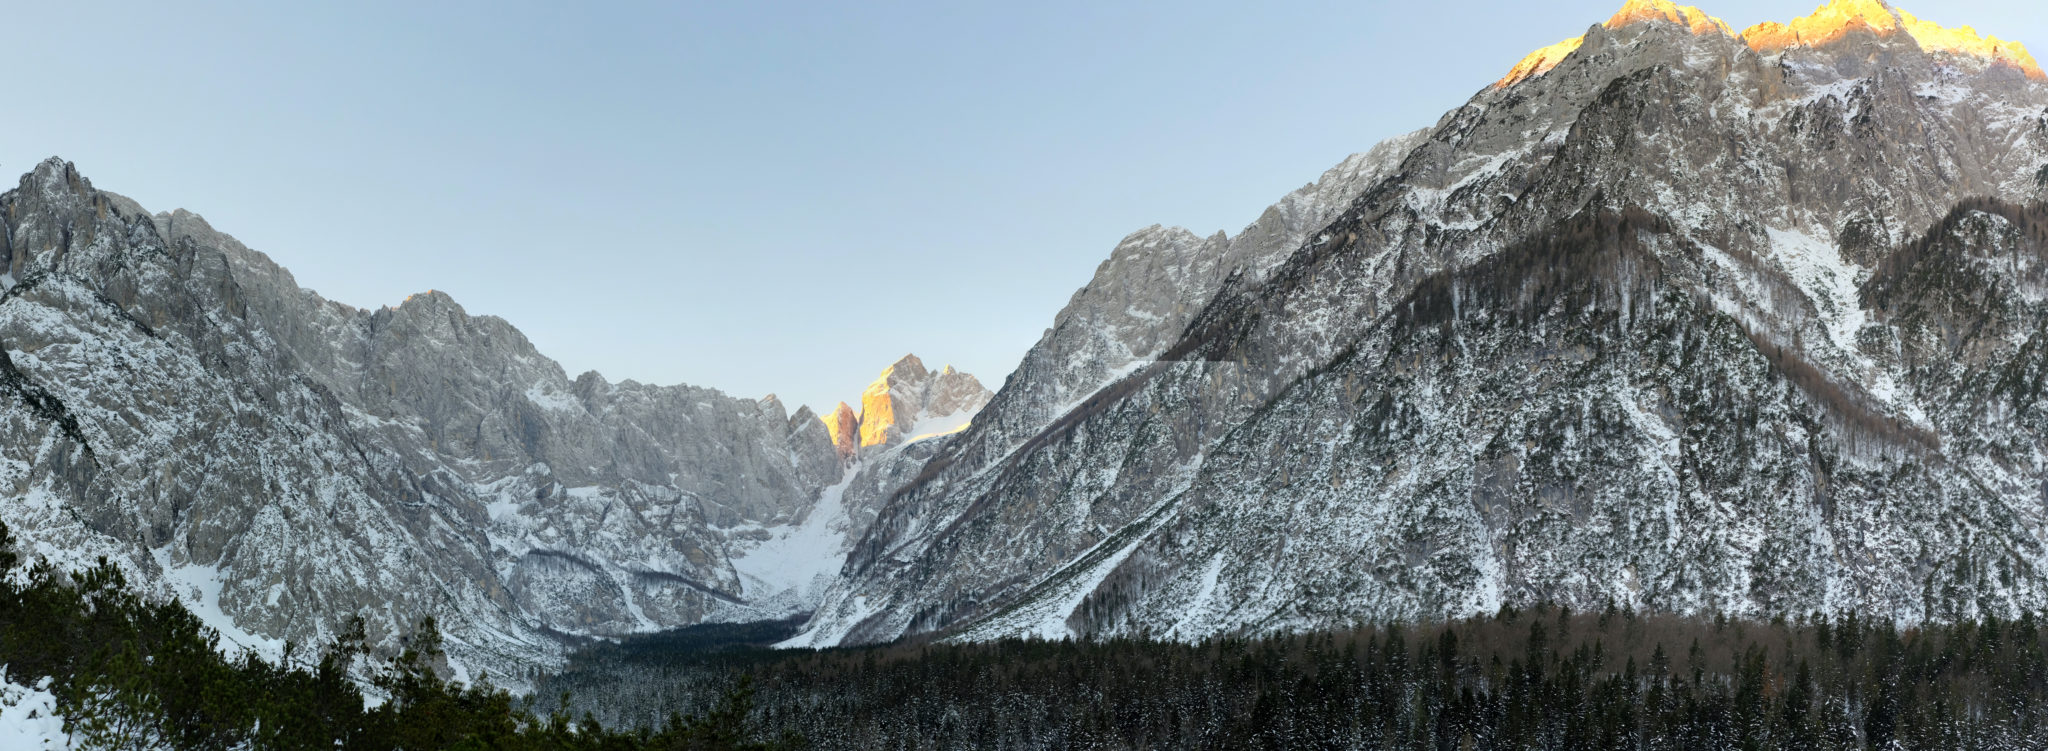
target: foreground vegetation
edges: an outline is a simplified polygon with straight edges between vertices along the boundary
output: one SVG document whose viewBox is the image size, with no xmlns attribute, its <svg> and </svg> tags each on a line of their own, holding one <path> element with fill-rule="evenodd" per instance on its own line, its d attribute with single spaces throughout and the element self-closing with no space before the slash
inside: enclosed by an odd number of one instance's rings
<svg viewBox="0 0 2048 751">
<path fill-rule="evenodd" d="M 2048 747 L 2048 638 L 2033 615 L 1900 630 L 1887 621 L 1814 617 L 1766 623 L 1537 607 L 1436 624 L 1269 638 L 1223 638 L 1195 645 L 1134 640 L 1084 643 L 1021 641 L 968 645 L 910 643 L 860 649 L 776 651 L 762 646 L 788 635 L 794 622 L 699 627 L 583 650 L 565 673 L 542 681 L 543 713 L 489 684 L 454 686 L 437 673 L 441 641 L 428 620 L 394 658 L 371 670 L 360 626 L 313 654 L 273 664 L 250 654 L 224 658 L 215 634 L 177 602 L 156 602 L 131 593 L 119 569 L 106 563 L 76 575 L 20 564 L 0 523 L 0 665 L 13 684 L 48 684 L 74 738 L 87 748 L 266 749 L 757 749 L 811 744 L 828 749 L 1305 748 L 1426 749 L 1991 749 Z"/>
<path fill-rule="evenodd" d="M 1621 609 L 1589 614 L 1541 607 L 1433 625 L 1257 639 L 1228 638 L 1195 645 L 1126 640 L 1091 643 L 1024 641 L 968 645 L 910 644 L 830 651 L 776 651 L 747 646 L 708 648 L 703 639 L 666 637 L 593 648 L 575 657 L 570 670 L 543 683 L 543 697 L 563 690 L 609 725 L 632 726 L 705 705 L 743 676 L 752 676 L 762 720 L 774 729 L 800 732 L 825 749 L 927 749 L 1209 748 L 1218 749 L 2026 749 L 2048 747 L 2048 675 L 2042 626 L 2033 616 L 1900 630 L 1887 621 L 1818 617 L 1766 623 L 1640 615 Z"/>
<path fill-rule="evenodd" d="M 768 749 L 793 743 L 757 744 L 747 726 L 750 698 L 744 683 L 737 682 L 694 717 L 667 717 L 641 727 L 663 729 L 608 732 L 588 718 L 577 723 L 561 712 L 537 718 L 506 692 L 488 685 L 460 686 L 445 681 L 434 668 L 441 660 L 441 637 L 428 619 L 389 665 L 376 673 L 369 688 L 387 700 L 371 708 L 350 673 L 368 655 L 360 623 L 305 664 L 294 659 L 289 648 L 282 667 L 247 653 L 231 659 L 219 653 L 218 635 L 177 602 L 154 602 L 131 593 L 119 568 L 104 561 L 90 571 L 70 575 L 41 563 L 22 571 L 9 530 L 0 522 L 0 663 L 9 682 L 33 686 L 47 679 L 74 740 L 89 749 L 471 749 L 554 749 L 603 751 L 651 749 Z"/>
</svg>

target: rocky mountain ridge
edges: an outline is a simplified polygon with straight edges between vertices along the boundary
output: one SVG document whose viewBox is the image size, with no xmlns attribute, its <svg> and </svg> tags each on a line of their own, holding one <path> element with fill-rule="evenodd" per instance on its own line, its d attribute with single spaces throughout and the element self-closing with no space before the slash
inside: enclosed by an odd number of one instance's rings
<svg viewBox="0 0 2048 751">
<path fill-rule="evenodd" d="M 970 419 L 993 395 L 971 375 L 958 372 L 948 364 L 936 372 L 927 370 L 922 361 L 913 354 L 905 356 L 883 370 L 861 395 L 862 408 L 857 412 L 842 401 L 823 421 L 840 456 L 851 458 L 865 452 L 882 451 L 905 442 L 947 434 L 964 428 Z"/>
<path fill-rule="evenodd" d="M 718 619 L 777 617 L 808 610 L 807 582 L 748 574 L 785 563 L 776 544 L 805 529 L 820 546 L 839 547 L 858 529 L 815 520 L 829 488 L 845 486 L 852 473 L 825 424 L 806 408 L 791 416 L 777 399 L 737 399 L 710 389 L 608 381 L 594 372 L 571 378 L 501 318 L 470 315 L 448 295 L 431 291 L 379 309 L 353 309 L 301 288 L 287 271 L 186 211 L 151 214 L 126 198 L 96 189 L 68 163 L 50 159 L 0 197 L 5 219 L 0 245 L 0 380 L 11 396 L 0 405 L 0 509 L 33 554 L 77 567 L 102 554 L 125 565 L 143 585 L 184 599 L 237 644 L 276 653 L 285 640 L 317 644 L 347 615 L 363 614 L 373 642 L 389 646 L 427 614 L 439 618 L 458 667 L 514 683 L 558 658 L 574 638 L 650 630 Z M 954 389 L 942 409 L 972 410 Z M 973 383 L 950 371 L 937 381 Z"/>
<path fill-rule="evenodd" d="M 1428 130 L 1397 142 L 1357 181 L 1319 193 L 1321 210 L 1250 243 L 1155 229 L 1135 235 L 1117 253 L 1202 272 L 1194 284 L 1135 273 L 1097 274 L 968 430 L 944 445 L 887 503 L 796 645 L 866 643 L 928 632 L 971 640 L 1009 635 L 1198 637 L 1457 615 L 1536 601 L 1754 615 L 1857 611 L 1913 622 L 2048 607 L 2048 410 L 2042 399 L 2048 303 L 2035 279 L 2048 171 L 2048 87 L 2019 45 L 1930 25 L 1878 1 L 1839 0 L 1790 25 L 1793 43 L 1666 2 L 1635 0 L 1563 47 L 1540 51 Z M 1158 325 L 1086 326 L 1098 307 L 1124 311 Z M 1072 355 L 1105 347 L 1129 346 L 1123 358 Z M 1144 291 L 1131 303 L 1109 292 L 1127 284 Z"/>
</svg>

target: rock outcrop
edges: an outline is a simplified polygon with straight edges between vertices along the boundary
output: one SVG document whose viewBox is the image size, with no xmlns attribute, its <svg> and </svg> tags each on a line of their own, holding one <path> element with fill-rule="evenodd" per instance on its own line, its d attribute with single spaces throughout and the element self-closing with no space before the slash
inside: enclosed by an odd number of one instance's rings
<svg viewBox="0 0 2048 751">
<path fill-rule="evenodd" d="M 844 402 L 840 402 L 829 416 L 822 418 L 828 430 L 831 441 L 837 454 L 844 458 L 851 458 L 859 451 L 861 439 L 860 414 Z"/>
</svg>

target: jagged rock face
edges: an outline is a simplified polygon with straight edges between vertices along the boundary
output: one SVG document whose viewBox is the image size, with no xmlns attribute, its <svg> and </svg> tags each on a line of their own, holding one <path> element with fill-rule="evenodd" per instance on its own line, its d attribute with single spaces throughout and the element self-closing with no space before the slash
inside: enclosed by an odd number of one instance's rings
<svg viewBox="0 0 2048 751">
<path fill-rule="evenodd" d="M 844 458 L 851 458 L 860 448 L 860 418 L 855 409 L 841 401 L 831 414 L 823 419 L 837 454 Z"/>
<path fill-rule="evenodd" d="M 1276 259 L 1174 302 L 1195 311 L 1122 378 L 1073 353 L 1089 337 L 1053 329 L 968 431 L 947 443 L 884 507 L 800 643 L 863 642 L 934 630 L 959 636 L 1148 634 L 1193 637 L 1470 613 L 1531 601 L 1750 614 L 1859 610 L 1910 620 L 2011 612 L 2048 606 L 2043 391 L 2042 209 L 2025 207 L 2048 197 L 2048 90 L 2026 67 L 1919 43 L 1912 34 L 1852 29 L 1828 42 L 1760 50 L 1718 25 L 1650 13 L 1589 32 L 1554 63 L 1481 91 L 1290 243 L 1246 256 Z M 1155 229 L 1136 248 L 1218 245 Z M 1060 317 L 1084 316 L 1083 298 L 1117 286 L 1098 277 Z"/>
<path fill-rule="evenodd" d="M 865 450 L 879 450 L 900 444 L 909 439 L 952 432 L 962 427 L 993 395 L 972 376 L 956 371 L 949 364 L 936 373 L 927 370 L 920 359 L 913 355 L 907 355 L 883 371 L 863 392 L 861 413 L 858 422 L 860 447 Z"/>
<path fill-rule="evenodd" d="M 52 160 L 3 195 L 5 295 L 0 297 L 0 383 L 1 510 L 35 551 L 76 565 L 104 553 L 181 597 L 191 594 L 182 582 L 219 581 L 218 600 L 205 603 L 257 635 L 315 643 L 339 618 L 364 613 L 375 639 L 401 632 L 427 614 L 440 618 L 457 660 L 511 681 L 561 653 L 547 631 L 603 634 L 689 624 L 776 593 L 748 590 L 730 562 L 731 529 L 754 531 L 799 523 L 823 487 L 843 480 L 831 434 L 805 409 L 794 420 L 777 399 L 734 399 L 708 389 L 607 382 L 592 372 L 572 381 L 505 321 L 469 315 L 444 293 L 419 294 L 394 307 L 363 311 L 320 299 L 272 262 L 183 211 L 152 216 L 129 200 L 96 190 L 69 165 Z"/>
<path fill-rule="evenodd" d="M 842 402 L 827 419 L 812 419 L 813 428 L 829 435 L 843 470 L 837 482 L 823 490 L 818 501 L 798 523 L 774 530 L 756 527 L 728 530 L 739 576 L 756 590 L 781 592 L 773 597 L 716 611 L 720 619 L 781 618 L 812 613 L 840 572 L 852 546 L 876 516 L 879 507 L 899 486 L 917 476 L 927 461 L 971 421 L 992 395 L 972 376 L 945 366 L 936 372 L 928 371 L 917 357 L 909 354 L 888 368 L 866 390 L 863 401 L 867 408 L 860 416 Z"/>
<path fill-rule="evenodd" d="M 789 431 L 785 441 L 796 457 L 795 461 L 809 477 L 827 476 L 842 465 L 842 458 L 838 450 L 836 438 L 826 420 L 820 418 L 807 406 L 799 406 L 796 412 L 791 414 L 788 421 Z M 772 395 L 767 399 L 774 400 Z"/>
<path fill-rule="evenodd" d="M 445 587 L 445 583 L 496 580 L 476 524 L 463 524 L 465 511 L 438 498 L 392 454 L 363 446 L 332 394 L 300 376 L 251 312 L 223 254 L 187 241 L 166 242 L 154 219 L 124 199 L 96 191 L 67 164 L 43 164 L 0 198 L 6 217 L 6 250 L 14 284 L 0 300 L 0 338 L 9 354 L 7 379 L 14 390 L 4 447 L 13 478 L 4 515 L 38 553 L 70 562 L 105 554 L 159 580 L 166 570 L 208 565 L 232 570 L 217 603 L 260 631 L 308 639 L 331 614 L 368 613 L 373 636 L 404 627 L 394 613 L 449 613 L 451 628 L 517 628 L 503 593 L 486 586 Z M 539 651 L 541 644 L 497 645 Z"/>
<path fill-rule="evenodd" d="M 849 458 L 848 472 L 840 488 L 840 511 L 849 521 L 843 526 L 854 533 L 842 542 L 849 547 L 872 522 L 884 501 L 898 488 L 919 474 L 927 460 L 971 422 L 994 396 L 975 377 L 946 366 L 933 373 L 914 355 L 907 355 L 884 370 L 863 392 L 863 410 L 857 417 L 844 402 L 825 423 L 831 427 L 842 456 Z"/>
</svg>

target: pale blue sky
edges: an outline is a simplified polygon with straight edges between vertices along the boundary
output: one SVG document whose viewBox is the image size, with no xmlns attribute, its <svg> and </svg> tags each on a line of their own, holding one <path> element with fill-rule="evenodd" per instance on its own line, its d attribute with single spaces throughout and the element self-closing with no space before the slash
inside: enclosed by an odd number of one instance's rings
<svg viewBox="0 0 2048 751">
<path fill-rule="evenodd" d="M 1611 14 L 1620 0 L 1544 2 L 1089 2 L 1021 3 L 246 3 L 30 3 L 5 12 L 8 75 L 0 85 L 0 173 L 18 174 L 50 154 L 73 160 L 94 183 L 161 210 L 185 206 L 294 270 L 301 284 L 353 306 L 393 304 L 415 290 L 445 289 L 472 312 L 508 318 L 567 369 L 660 383 L 685 382 L 819 406 L 853 399 L 878 370 L 907 351 L 978 374 L 993 389 L 1123 234 L 1153 223 L 1235 232 L 1273 200 L 1382 138 L 1432 123 L 1534 48 L 1574 35 Z M 1968 0 L 1904 5 L 1926 19 L 2048 46 L 2048 19 L 2036 0 Z M 1804 15 L 1817 0 L 1706 2 L 1735 27 Z"/>
</svg>

